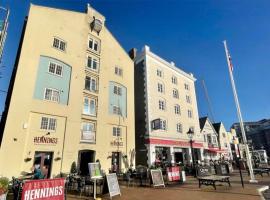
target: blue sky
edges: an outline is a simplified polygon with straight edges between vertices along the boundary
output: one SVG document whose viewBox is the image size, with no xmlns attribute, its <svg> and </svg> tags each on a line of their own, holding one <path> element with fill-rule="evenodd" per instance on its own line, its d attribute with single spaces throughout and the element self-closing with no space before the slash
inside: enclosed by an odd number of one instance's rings
<svg viewBox="0 0 270 200">
<path fill-rule="evenodd" d="M 1 76 L 0 81 L 0 90 L 7 90 L 11 73 L 15 59 L 18 44 L 24 18 L 28 14 L 29 3 L 84 12 L 87 3 L 89 3 L 106 17 L 106 25 L 127 51 L 133 47 L 140 49 L 146 44 L 150 46 L 152 51 L 169 61 L 173 61 L 183 70 L 194 74 L 198 80 L 196 84 L 199 115 L 204 116 L 208 114 L 208 105 L 202 89 L 201 80 L 204 79 L 206 84 L 212 105 L 215 121 L 223 121 L 227 129 L 237 120 L 236 110 L 232 94 L 227 65 L 222 40 L 227 39 L 234 66 L 234 74 L 244 121 L 258 120 L 264 118 L 269 118 L 270 108 L 269 100 L 270 94 L 270 55 L 270 28 L 269 24 L 270 14 L 269 9 L 270 1 L 256 1 L 244 0 L 240 1 L 224 0 L 217 1 L 171 0 L 164 1 L 152 0 L 62 0 L 4 0 L 2 6 L 9 6 L 11 10 L 10 21 L 2 65 L 6 67 L 0 67 Z M 0 92 L 0 112 L 4 107 L 5 94 Z"/>
</svg>

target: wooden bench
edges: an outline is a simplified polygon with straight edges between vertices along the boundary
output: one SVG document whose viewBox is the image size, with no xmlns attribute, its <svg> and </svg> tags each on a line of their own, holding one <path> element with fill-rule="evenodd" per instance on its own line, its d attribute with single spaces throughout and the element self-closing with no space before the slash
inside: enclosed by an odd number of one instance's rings
<svg viewBox="0 0 270 200">
<path fill-rule="evenodd" d="M 199 181 L 199 187 L 200 189 L 201 185 L 212 185 L 216 191 L 216 182 L 224 182 L 228 183 L 228 184 L 231 188 L 230 179 L 229 181 L 230 176 L 224 176 L 214 175 L 210 175 L 212 176 L 197 177 Z"/>
<path fill-rule="evenodd" d="M 211 168 L 207 166 L 203 166 L 198 168 L 198 174 L 197 178 L 199 182 L 199 188 L 201 188 L 201 185 L 207 185 L 205 186 L 211 185 L 213 186 L 216 191 L 216 182 L 224 182 L 228 183 L 229 187 L 231 187 L 230 180 L 230 176 L 216 175 L 212 175 L 211 170 Z"/>
</svg>

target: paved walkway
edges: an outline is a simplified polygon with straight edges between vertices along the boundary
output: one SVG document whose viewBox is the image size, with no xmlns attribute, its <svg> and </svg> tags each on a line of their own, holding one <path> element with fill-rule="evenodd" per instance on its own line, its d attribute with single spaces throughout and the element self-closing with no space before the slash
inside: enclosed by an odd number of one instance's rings
<svg viewBox="0 0 270 200">
<path fill-rule="evenodd" d="M 121 189 L 122 197 L 118 196 L 113 198 L 115 200 L 174 200 L 178 199 L 185 200 L 194 200 L 198 199 L 203 200 L 260 200 L 260 197 L 256 189 L 266 185 L 270 185 L 270 176 L 263 176 L 265 177 L 256 176 L 256 179 L 260 182 L 257 184 L 249 184 L 248 179 L 249 178 L 245 172 L 244 177 L 245 189 L 242 188 L 239 175 L 238 176 L 235 172 L 231 178 L 231 179 L 232 188 L 225 183 L 218 185 L 216 190 L 211 186 L 204 186 L 204 185 L 200 188 L 198 188 L 198 181 L 192 177 L 187 177 L 187 182 L 184 184 L 170 185 L 165 188 L 138 187 L 128 187 L 122 186 Z M 93 199 L 89 197 L 81 197 L 81 198 L 71 195 L 69 195 L 67 199 L 71 200 L 80 199 Z M 102 199 L 109 199 L 108 195 L 102 197 Z"/>
</svg>

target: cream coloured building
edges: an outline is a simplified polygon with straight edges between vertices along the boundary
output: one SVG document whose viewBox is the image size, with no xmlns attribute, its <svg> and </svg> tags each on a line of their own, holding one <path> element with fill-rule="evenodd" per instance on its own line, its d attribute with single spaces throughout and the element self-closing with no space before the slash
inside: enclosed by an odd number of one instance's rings
<svg viewBox="0 0 270 200">
<path fill-rule="evenodd" d="M 134 84 L 134 71 L 133 62 L 113 36 L 105 26 L 105 17 L 88 5 L 85 13 L 71 11 L 39 6 L 31 4 L 28 19 L 26 20 L 6 103 L 6 107 L 1 126 L 0 175 L 7 176 L 19 176 L 24 172 L 30 172 L 30 168 L 35 164 L 48 167 L 48 177 L 54 177 L 62 173 L 69 173 L 72 162 L 76 163 L 80 173 L 85 175 L 89 172 L 87 163 L 99 160 L 104 171 L 124 169 L 135 165 Z"/>
<path fill-rule="evenodd" d="M 136 163 L 150 166 L 159 162 L 176 163 L 190 164 L 192 159 L 189 139 L 187 133 L 191 127 L 194 131 L 193 143 L 194 151 L 194 156 L 195 160 L 203 160 L 203 137 L 200 131 L 197 104 L 194 81 L 196 81 L 192 74 L 188 74 L 179 68 L 172 62 L 168 62 L 151 51 L 148 46 L 144 46 L 141 53 L 135 53 L 134 49 L 129 54 L 133 57 L 135 62 L 135 111 L 136 153 Z"/>
</svg>

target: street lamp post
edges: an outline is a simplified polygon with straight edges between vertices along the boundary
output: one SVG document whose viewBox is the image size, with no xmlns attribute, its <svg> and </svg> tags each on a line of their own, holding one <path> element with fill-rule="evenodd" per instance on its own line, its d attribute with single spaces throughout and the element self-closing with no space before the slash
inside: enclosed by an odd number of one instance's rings
<svg viewBox="0 0 270 200">
<path fill-rule="evenodd" d="M 233 141 L 236 146 L 238 152 L 239 158 L 237 159 L 236 157 L 237 161 L 237 162 L 239 170 L 241 181 L 242 186 L 244 189 L 244 185 L 242 173 L 240 164 L 241 156 L 239 146 L 239 142 L 237 145 L 237 141 L 234 137 Z"/>
<path fill-rule="evenodd" d="M 193 147 L 193 139 L 192 141 L 194 134 L 194 132 L 192 128 L 189 128 L 188 132 L 187 133 L 189 139 L 191 150 L 192 163 L 191 167 L 192 165 L 192 171 L 194 171 L 194 166 L 195 168 L 194 164 L 194 160 Z"/>
</svg>

